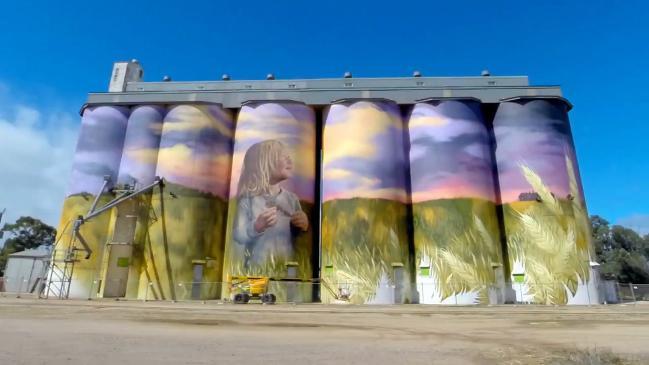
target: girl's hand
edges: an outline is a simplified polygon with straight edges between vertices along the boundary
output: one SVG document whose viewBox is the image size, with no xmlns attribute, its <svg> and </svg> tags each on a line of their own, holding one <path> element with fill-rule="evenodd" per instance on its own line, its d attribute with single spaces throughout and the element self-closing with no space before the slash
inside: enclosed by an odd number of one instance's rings
<svg viewBox="0 0 649 365">
<path fill-rule="evenodd" d="M 307 231 L 308 229 L 309 224 L 307 215 L 303 212 L 302 211 L 298 211 L 291 216 L 291 224 L 300 229 L 303 231 Z"/>
<path fill-rule="evenodd" d="M 257 218 L 254 224 L 254 228 L 255 232 L 260 233 L 264 232 L 268 228 L 275 225 L 277 222 L 277 207 L 272 207 L 270 208 L 266 208 Z"/>
</svg>

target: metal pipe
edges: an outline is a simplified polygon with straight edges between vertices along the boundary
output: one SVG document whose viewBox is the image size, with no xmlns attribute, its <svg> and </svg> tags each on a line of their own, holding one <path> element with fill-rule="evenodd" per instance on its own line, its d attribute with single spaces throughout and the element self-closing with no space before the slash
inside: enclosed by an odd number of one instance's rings
<svg viewBox="0 0 649 365">
<path fill-rule="evenodd" d="M 164 180 L 157 178 L 153 183 L 131 194 L 117 198 L 95 212 L 84 217 L 83 220 L 86 221 L 101 214 L 106 211 L 125 201 L 133 198 L 146 192 L 147 192 L 156 186 L 162 184 Z"/>
<path fill-rule="evenodd" d="M 73 239 L 75 238 L 79 240 L 83 247 L 83 250 L 86 251 L 86 255 L 85 259 L 89 259 L 92 253 L 92 251 L 80 232 L 80 227 L 87 221 L 107 211 L 125 201 L 147 192 L 152 189 L 157 185 L 162 186 L 164 179 L 156 177 L 155 181 L 149 185 L 133 193 L 115 199 L 96 211 L 90 213 L 84 217 L 80 217 L 75 220 L 73 227 Z"/>
<path fill-rule="evenodd" d="M 87 243 L 83 237 L 79 232 L 76 232 L 75 235 L 79 242 L 82 244 L 84 251 L 86 251 L 86 255 L 85 259 L 89 259 L 92 253 L 92 251 Z"/>
<path fill-rule="evenodd" d="M 87 214 L 88 215 L 92 213 L 96 207 L 101 196 L 111 179 L 110 175 L 105 175 L 104 177 L 104 181 L 101 188 L 96 196 Z"/>
</svg>

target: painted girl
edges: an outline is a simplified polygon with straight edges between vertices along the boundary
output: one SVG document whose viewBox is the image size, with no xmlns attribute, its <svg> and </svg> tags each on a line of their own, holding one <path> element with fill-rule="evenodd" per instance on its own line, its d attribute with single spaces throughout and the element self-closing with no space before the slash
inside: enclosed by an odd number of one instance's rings
<svg viewBox="0 0 649 365">
<path fill-rule="evenodd" d="M 267 140 L 252 145 L 246 152 L 238 185 L 238 206 L 234 229 L 234 239 L 240 244 L 244 246 L 244 268 L 263 263 L 272 256 L 276 259 L 290 259 L 293 254 L 293 234 L 308 231 L 309 222 L 306 214 L 302 211 L 298 197 L 293 193 L 281 187 L 279 183 L 292 177 L 293 171 L 293 162 L 284 144 L 276 140 Z"/>
</svg>

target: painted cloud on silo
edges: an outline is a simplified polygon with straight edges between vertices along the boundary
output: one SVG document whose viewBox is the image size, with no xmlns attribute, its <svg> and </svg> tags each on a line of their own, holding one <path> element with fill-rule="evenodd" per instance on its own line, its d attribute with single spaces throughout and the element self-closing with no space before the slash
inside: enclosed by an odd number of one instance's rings
<svg viewBox="0 0 649 365">
<path fill-rule="evenodd" d="M 504 103 L 499 107 L 494 126 L 494 131 L 497 144 L 496 152 L 499 175 L 502 202 L 506 203 L 518 200 L 521 193 L 530 192 L 531 187 L 522 174 L 521 165 L 525 165 L 542 177 L 543 181 L 557 197 L 566 197 L 570 192 L 565 155 L 571 158 L 574 166 L 576 166 L 572 144 L 572 137 L 566 112 L 561 107 L 549 107 L 549 101 L 539 100 L 525 103 Z"/>
<path fill-rule="evenodd" d="M 491 156 L 488 133 L 481 116 L 478 102 L 446 101 L 437 105 L 422 103 L 416 104 L 408 122 L 411 148 L 410 153 L 412 196 L 413 202 L 464 197 L 474 197 L 493 201 L 495 198 L 492 174 L 493 164 Z"/>
<path fill-rule="evenodd" d="M 129 109 L 124 107 L 112 107 L 100 106 L 84 110 L 82 122 L 73 164 L 69 186 L 68 195 L 84 193 L 96 194 L 103 184 L 104 176 L 110 176 L 112 185 L 116 182 L 117 178 L 129 113 Z"/>
<path fill-rule="evenodd" d="M 158 156 L 157 174 L 170 182 L 211 194 L 226 199 L 228 194 L 233 130 L 233 120 L 227 111 L 216 105 L 178 105 L 170 110 L 165 118 Z"/>
<path fill-rule="evenodd" d="M 144 106 L 134 107 L 129 118 L 124 143 L 124 148 L 121 161 L 118 182 L 124 184 L 136 184 L 139 188 L 152 183 L 154 179 L 162 129 L 163 121 L 166 111 L 163 107 L 157 106 Z"/>
<path fill-rule="evenodd" d="M 405 187 L 405 151 L 403 147 L 403 126 L 399 108 L 393 103 L 360 101 L 349 105 L 335 104 L 330 107 L 326 119 L 323 151 L 323 191 L 324 201 L 354 198 L 374 198 L 407 201 L 407 193 Z"/>
</svg>

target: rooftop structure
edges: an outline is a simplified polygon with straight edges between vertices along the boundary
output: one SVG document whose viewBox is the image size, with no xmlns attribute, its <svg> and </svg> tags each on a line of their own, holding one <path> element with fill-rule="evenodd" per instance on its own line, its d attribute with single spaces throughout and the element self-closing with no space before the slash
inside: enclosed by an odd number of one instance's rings
<svg viewBox="0 0 649 365">
<path fill-rule="evenodd" d="M 167 76 L 160 82 L 143 81 L 143 69 L 137 60 L 115 63 L 108 92 L 98 92 L 90 93 L 86 105 L 134 105 L 146 103 L 162 104 L 169 103 L 214 103 L 226 108 L 238 108 L 245 103 L 255 101 L 294 101 L 312 105 L 327 105 L 348 99 L 389 99 L 399 104 L 412 104 L 430 99 L 451 98 L 474 98 L 483 103 L 495 103 L 522 97 L 549 98 L 562 98 L 561 87 L 554 85 L 531 86 L 527 76 L 493 76 L 487 71 L 483 71 L 481 76 L 449 77 L 424 77 L 416 70 L 411 77 L 381 78 L 354 78 L 348 71 L 341 78 L 321 79 L 278 79 L 271 73 L 264 80 L 234 80 L 227 74 L 219 81 L 171 81 L 171 77 Z"/>
</svg>

